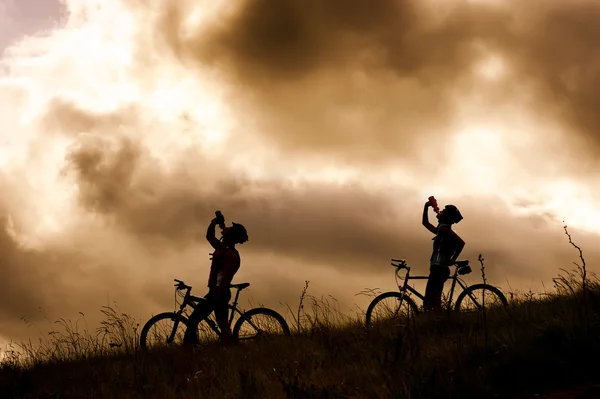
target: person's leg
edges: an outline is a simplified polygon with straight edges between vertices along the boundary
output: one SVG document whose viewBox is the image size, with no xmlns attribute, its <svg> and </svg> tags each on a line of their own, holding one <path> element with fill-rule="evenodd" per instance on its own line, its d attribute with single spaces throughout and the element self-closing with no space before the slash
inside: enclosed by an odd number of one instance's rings
<svg viewBox="0 0 600 399">
<path fill-rule="evenodd" d="M 198 344 L 198 336 L 197 332 L 199 323 L 211 313 L 214 309 L 214 305 L 210 299 L 210 293 L 205 296 L 203 301 L 199 302 L 197 306 L 190 315 L 188 319 L 189 325 L 185 332 L 184 337 L 183 343 L 187 345 L 192 344 L 190 345 Z"/>
<path fill-rule="evenodd" d="M 225 343 L 231 341 L 231 332 L 230 327 L 228 321 L 228 304 L 231 298 L 231 294 L 230 290 L 226 290 L 222 296 L 214 299 L 215 303 L 214 309 L 215 315 L 216 320 L 219 326 L 221 333 L 221 340 Z"/>
<path fill-rule="evenodd" d="M 437 310 L 441 310 L 441 297 L 445 283 L 449 276 L 450 272 L 449 267 L 445 266 L 433 265 L 430 268 L 430 274 L 426 288 L 424 302 L 424 307 L 425 311 Z"/>
</svg>

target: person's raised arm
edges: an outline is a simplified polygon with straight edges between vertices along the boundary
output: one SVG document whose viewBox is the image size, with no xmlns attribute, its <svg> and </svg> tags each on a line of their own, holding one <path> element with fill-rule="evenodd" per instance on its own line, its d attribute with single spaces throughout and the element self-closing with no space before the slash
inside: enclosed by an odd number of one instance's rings
<svg viewBox="0 0 600 399">
<path fill-rule="evenodd" d="M 428 212 L 429 208 L 431 205 L 429 201 L 428 200 L 425 204 L 423 212 L 422 223 L 428 230 L 435 234 L 437 233 L 435 226 L 432 225 L 429 221 L 428 216 Z"/>
<path fill-rule="evenodd" d="M 221 243 L 215 236 L 215 227 L 217 223 L 216 217 L 215 219 L 211 220 L 207 230 L 206 237 L 207 240 L 215 250 L 221 248 Z"/>
</svg>

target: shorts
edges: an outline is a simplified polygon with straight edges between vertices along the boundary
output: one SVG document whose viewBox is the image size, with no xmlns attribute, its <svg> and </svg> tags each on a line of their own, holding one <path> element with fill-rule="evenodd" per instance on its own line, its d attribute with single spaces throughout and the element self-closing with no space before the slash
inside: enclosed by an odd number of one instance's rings
<svg viewBox="0 0 600 399">
<path fill-rule="evenodd" d="M 449 266 L 432 263 L 431 265 L 430 263 L 430 274 L 429 278 L 441 281 L 445 281 L 449 278 L 450 274 L 450 270 Z"/>
</svg>

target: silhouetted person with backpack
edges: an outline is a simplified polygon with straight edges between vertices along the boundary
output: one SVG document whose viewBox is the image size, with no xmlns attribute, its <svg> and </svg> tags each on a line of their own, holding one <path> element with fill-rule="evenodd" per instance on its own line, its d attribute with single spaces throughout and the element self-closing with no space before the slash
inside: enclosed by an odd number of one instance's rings
<svg viewBox="0 0 600 399">
<path fill-rule="evenodd" d="M 456 206 L 452 205 L 446 205 L 444 209 L 437 214 L 439 224 L 436 229 L 429 221 L 428 216 L 429 207 L 434 206 L 437 208 L 437 204 L 432 204 L 430 200 L 425 203 L 423 214 L 422 223 L 425 227 L 435 235 L 433 239 L 433 250 L 430 262 L 430 273 L 426 288 L 424 302 L 424 311 L 441 310 L 441 298 L 444 285 L 450 274 L 450 266 L 454 264 L 464 247 L 465 243 L 452 229 L 452 225 L 460 222 L 463 218 Z"/>
<path fill-rule="evenodd" d="M 189 317 L 189 326 L 184 336 L 184 344 L 198 344 L 197 333 L 198 324 L 214 310 L 216 319 L 221 333 L 220 339 L 223 344 L 229 344 L 233 342 L 228 320 L 228 304 L 231 298 L 230 285 L 233 278 L 240 266 L 241 260 L 239 253 L 235 247 L 236 244 L 241 244 L 248 241 L 248 235 L 243 225 L 235 223 L 230 227 L 225 227 L 222 215 L 217 211 L 217 217 L 210 222 L 207 231 L 206 238 L 215 250 L 212 255 L 212 262 L 208 281 L 209 293 L 203 297 L 207 300 L 198 306 Z M 215 227 L 218 223 L 222 229 L 222 240 L 215 239 Z"/>
</svg>

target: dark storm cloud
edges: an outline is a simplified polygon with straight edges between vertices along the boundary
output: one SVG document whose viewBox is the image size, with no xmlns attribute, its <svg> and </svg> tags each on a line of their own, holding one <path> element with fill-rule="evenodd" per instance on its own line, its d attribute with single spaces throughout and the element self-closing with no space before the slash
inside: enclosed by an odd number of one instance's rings
<svg viewBox="0 0 600 399">
<path fill-rule="evenodd" d="M 172 3 L 157 28 L 182 61 L 195 60 L 226 72 L 233 83 L 239 85 L 238 97 L 243 109 L 255 111 L 248 120 L 258 120 L 261 132 L 289 151 L 326 152 L 349 160 L 367 157 L 373 162 L 394 157 L 419 158 L 412 152 L 421 139 L 451 133 L 457 104 L 474 92 L 492 113 L 501 105 L 534 96 L 525 104 L 540 120 L 550 122 L 557 116 L 567 129 L 597 145 L 600 118 L 596 108 L 600 75 L 599 36 L 600 3 L 592 1 L 548 1 L 489 3 L 451 2 L 427 6 L 426 2 L 385 0 L 376 2 L 348 1 L 255 0 L 242 2 L 234 12 L 197 31 L 192 37 L 179 34 L 185 14 Z M 497 84 L 483 82 L 473 74 L 473 67 L 491 52 L 499 54 L 508 65 L 507 78 Z"/>
<path fill-rule="evenodd" d="M 419 2 L 386 0 L 377 2 L 351 1 L 305 1 L 286 0 L 276 3 L 260 0 L 244 2 L 239 11 L 227 25 L 220 24 L 201 39 L 209 56 L 227 59 L 240 77 L 248 82 L 258 80 L 264 84 L 301 80 L 316 71 L 327 69 L 337 74 L 339 67 L 362 68 L 374 67 L 391 70 L 399 76 L 421 79 L 425 84 L 450 85 L 467 70 L 480 54 L 473 45 L 476 38 L 484 39 L 509 21 L 506 13 L 495 13 L 483 6 L 467 5 L 457 7 L 439 24 Z"/>
<path fill-rule="evenodd" d="M 39 304 L 46 302 L 50 293 L 48 287 L 52 286 L 55 279 L 51 270 L 41 267 L 49 261 L 42 254 L 22 248 L 6 230 L 9 224 L 7 214 L 3 212 L 0 221 L 2 225 L 0 232 L 0 271 L 2 275 L 2 288 L 0 292 L 0 319 L 4 322 L 34 315 L 37 311 Z M 44 279 L 48 285 L 43 287 L 37 284 Z"/>
<path fill-rule="evenodd" d="M 88 247 L 83 250 L 82 243 L 75 237 L 69 237 L 67 246 L 49 242 L 46 248 L 40 248 L 24 243 L 20 235 L 23 229 L 19 212 L 9 212 L 5 202 L 6 196 L 1 206 L 0 219 L 0 270 L 2 285 L 0 292 L 0 320 L 2 324 L 2 335 L 11 332 L 22 335 L 25 324 L 22 318 L 30 322 L 38 322 L 47 315 L 59 316 L 61 312 L 68 312 L 86 310 L 86 304 L 95 302 L 99 290 L 102 294 L 107 291 L 99 284 L 105 284 L 112 280 L 114 276 L 110 270 L 92 270 L 84 271 L 86 266 L 105 263 L 102 259 L 90 260 L 92 242 L 82 242 Z M 86 232 L 81 232 L 80 237 L 86 237 Z"/>
<path fill-rule="evenodd" d="M 350 155 L 375 159 L 388 156 L 390 151 L 402 156 L 410 155 L 412 140 L 416 134 L 430 135 L 435 128 L 440 128 L 451 120 L 453 91 L 458 81 L 470 73 L 470 66 L 480 55 L 472 30 L 484 34 L 505 22 L 504 16 L 491 14 L 483 20 L 461 10 L 460 18 L 440 25 L 435 23 L 418 3 L 390 1 L 370 2 L 283 1 L 279 2 L 246 1 L 227 23 L 217 22 L 214 28 L 199 31 L 197 37 L 183 40 L 176 32 L 182 16 L 171 7 L 160 28 L 181 59 L 193 58 L 230 72 L 235 82 L 240 84 L 240 96 L 249 95 L 253 102 L 258 99 L 251 108 L 261 116 L 262 130 L 288 151 L 303 150 L 334 152 L 343 157 Z"/>
<path fill-rule="evenodd" d="M 515 75 L 521 82 L 514 82 L 516 86 L 531 82 L 537 95 L 538 105 L 533 105 L 533 109 L 543 116 L 557 111 L 574 135 L 582 134 L 587 149 L 596 154 L 600 136 L 600 114 L 596 111 L 600 98 L 597 88 L 600 84 L 600 23 L 600 3 L 593 1 L 553 2 L 549 5 L 539 1 L 527 6 L 533 21 L 521 25 L 512 41 L 504 44 L 501 51 L 514 61 Z M 521 17 L 525 23 L 527 18 Z M 541 7 L 533 12 L 537 6 Z"/>
</svg>

